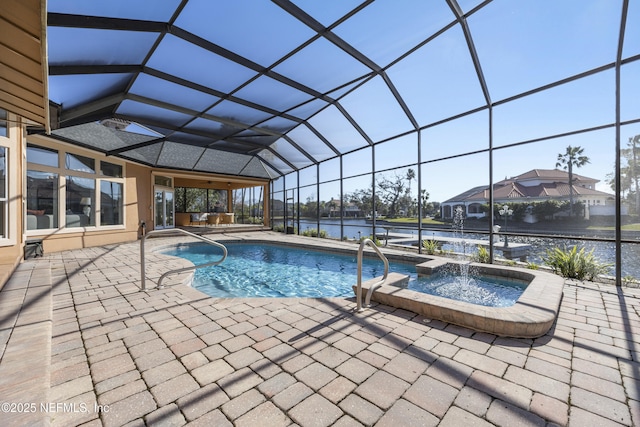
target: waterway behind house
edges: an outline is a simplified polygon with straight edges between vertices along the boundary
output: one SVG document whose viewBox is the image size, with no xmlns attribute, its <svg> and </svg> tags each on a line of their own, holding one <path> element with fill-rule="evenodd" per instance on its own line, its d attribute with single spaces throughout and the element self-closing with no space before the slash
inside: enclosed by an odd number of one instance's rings
<svg viewBox="0 0 640 427">
<path fill-rule="evenodd" d="M 531 250 L 526 261 L 542 265 L 547 250 L 552 248 L 565 246 L 569 248 L 576 245 L 580 248 L 584 247 L 586 251 L 594 250 L 594 255 L 600 262 L 610 264 L 610 274 L 615 276 L 615 243 L 603 241 L 590 241 L 566 238 L 544 238 L 522 235 L 509 237 L 509 241 L 531 245 Z M 622 243 L 622 278 L 629 276 L 640 279 L 640 239 L 637 243 Z M 373 234 L 372 224 L 364 219 L 344 219 L 344 234 L 346 238 L 356 240 Z M 341 238 L 340 220 L 323 218 L 320 224 L 320 230 L 327 231 L 328 237 L 337 239 Z M 376 233 L 383 233 L 388 229 L 390 233 L 401 233 L 418 238 L 418 231 L 409 227 L 390 227 L 386 226 L 376 225 Z M 422 239 L 427 239 L 431 237 L 454 237 L 454 232 L 423 229 Z M 304 219 L 300 219 L 300 232 L 312 229 L 317 229 L 317 222 Z M 488 240 L 488 235 L 467 232 L 463 235 L 476 240 Z M 443 249 L 448 250 L 455 249 L 444 244 Z M 474 252 L 477 248 L 470 248 Z"/>
</svg>

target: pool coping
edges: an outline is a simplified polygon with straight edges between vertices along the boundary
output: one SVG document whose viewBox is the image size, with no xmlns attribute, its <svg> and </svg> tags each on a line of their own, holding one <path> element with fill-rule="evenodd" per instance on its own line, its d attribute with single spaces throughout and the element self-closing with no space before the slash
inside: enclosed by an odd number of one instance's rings
<svg viewBox="0 0 640 427">
<path fill-rule="evenodd" d="M 371 299 L 377 302 L 417 313 L 429 318 L 443 321 L 476 330 L 506 337 L 535 338 L 544 335 L 552 326 L 556 320 L 563 294 L 564 278 L 551 273 L 534 270 L 525 270 L 515 267 L 475 263 L 470 263 L 478 274 L 508 278 L 530 282 L 514 305 L 507 307 L 488 307 L 445 298 L 411 290 L 395 285 L 399 279 L 396 275 L 390 275 L 387 281 L 373 292 Z M 423 263 L 419 267 L 431 269 L 435 272 L 447 265 L 456 264 L 461 262 L 442 258 L 431 257 L 430 261 Z M 369 291 L 369 287 L 381 279 L 375 278 L 362 284 L 363 294 Z"/>
<path fill-rule="evenodd" d="M 544 335 L 552 326 L 556 319 L 562 298 L 564 282 L 562 277 L 547 272 L 493 264 L 470 263 L 481 274 L 526 281 L 530 284 L 512 307 L 487 307 L 422 293 L 392 285 L 406 279 L 404 274 L 390 272 L 387 281 L 373 292 L 371 300 L 383 304 L 404 309 L 424 316 L 480 331 L 506 337 L 533 338 Z M 357 246 L 343 242 L 327 240 L 316 242 L 317 238 L 299 239 L 284 238 L 277 240 L 261 238 L 238 238 L 234 236 L 220 236 L 217 240 L 223 243 L 256 243 L 295 247 L 353 255 L 357 254 Z M 415 263 L 419 274 L 427 274 L 438 271 L 447 265 L 456 264 L 461 262 L 449 258 L 418 254 L 385 248 L 381 248 L 390 260 L 401 262 Z M 367 293 L 371 285 L 380 281 L 379 277 L 362 283 L 363 295 Z M 178 243 L 158 245 L 151 250 L 154 252 L 182 245 Z M 375 257 L 373 250 L 365 248 L 364 256 Z M 193 272 L 187 278 L 183 276 L 181 283 L 190 283 Z"/>
</svg>

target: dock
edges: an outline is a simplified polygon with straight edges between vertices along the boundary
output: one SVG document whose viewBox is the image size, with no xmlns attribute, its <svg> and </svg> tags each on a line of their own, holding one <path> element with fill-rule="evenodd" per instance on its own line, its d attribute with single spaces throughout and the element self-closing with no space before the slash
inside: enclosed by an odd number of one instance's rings
<svg viewBox="0 0 640 427">
<path fill-rule="evenodd" d="M 510 260 L 517 259 L 523 262 L 527 262 L 527 257 L 531 248 L 531 245 L 523 243 L 508 242 L 508 246 L 504 246 L 504 241 L 495 241 L 493 245 L 494 250 L 500 251 L 505 258 Z M 463 237 L 427 236 L 423 234 L 423 240 L 433 240 L 442 244 L 457 245 L 463 245 L 473 247 L 478 246 L 489 247 L 492 243 L 487 240 L 476 239 Z M 411 235 L 403 233 L 396 233 L 388 232 L 376 233 L 376 238 L 385 241 L 385 245 L 400 245 L 404 246 L 411 245 L 415 246 L 419 244 L 417 235 Z"/>
</svg>

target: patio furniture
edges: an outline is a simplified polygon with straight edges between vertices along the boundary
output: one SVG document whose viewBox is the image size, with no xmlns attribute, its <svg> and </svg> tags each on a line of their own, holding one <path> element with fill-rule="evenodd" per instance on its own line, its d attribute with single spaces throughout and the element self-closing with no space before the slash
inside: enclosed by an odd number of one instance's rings
<svg viewBox="0 0 640 427">
<path fill-rule="evenodd" d="M 234 213 L 221 213 L 220 215 L 219 213 L 220 219 L 220 223 L 229 225 L 234 224 Z"/>
<path fill-rule="evenodd" d="M 200 214 L 196 213 L 190 215 L 190 225 L 194 225 L 192 224 L 197 223 L 199 224 L 204 222 L 206 226 L 207 217 L 208 219 L 208 214 L 206 213 Z"/>
<path fill-rule="evenodd" d="M 212 213 L 207 216 L 207 225 L 212 225 L 217 226 L 220 222 L 220 214 L 216 213 Z"/>
</svg>

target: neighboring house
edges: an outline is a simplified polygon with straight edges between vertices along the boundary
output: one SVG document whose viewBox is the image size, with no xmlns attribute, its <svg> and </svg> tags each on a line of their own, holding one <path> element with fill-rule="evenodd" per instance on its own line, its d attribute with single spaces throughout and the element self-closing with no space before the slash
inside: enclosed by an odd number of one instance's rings
<svg viewBox="0 0 640 427">
<path fill-rule="evenodd" d="M 570 197 L 569 180 L 568 172 L 558 169 L 535 169 L 520 175 L 497 182 L 493 186 L 493 196 L 495 204 L 511 203 L 527 203 L 542 202 L 550 200 L 561 201 L 568 201 Z M 616 196 L 594 189 L 599 180 L 573 173 L 573 197 L 574 203 L 581 202 L 589 208 L 584 210 L 586 219 L 591 215 L 613 215 L 615 211 L 613 204 Z M 463 207 L 467 217 L 473 217 L 480 218 L 486 215 L 481 206 L 489 204 L 489 185 L 475 187 L 441 203 L 441 214 L 443 218 L 452 218 L 454 210 L 458 206 Z M 527 222 L 537 222 L 536 218 L 529 213 L 523 220 Z"/>
<path fill-rule="evenodd" d="M 323 216 L 334 217 L 340 217 L 340 213 L 341 209 L 344 217 L 358 217 L 362 216 L 361 211 L 356 204 L 349 202 L 343 203 L 338 199 L 331 198 L 324 206 Z"/>
</svg>

